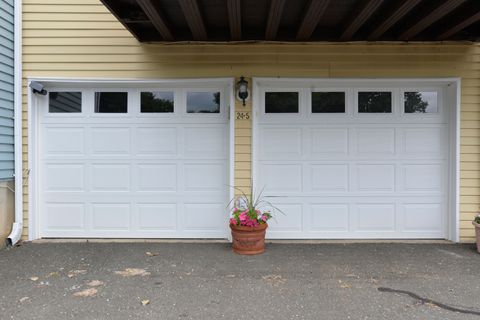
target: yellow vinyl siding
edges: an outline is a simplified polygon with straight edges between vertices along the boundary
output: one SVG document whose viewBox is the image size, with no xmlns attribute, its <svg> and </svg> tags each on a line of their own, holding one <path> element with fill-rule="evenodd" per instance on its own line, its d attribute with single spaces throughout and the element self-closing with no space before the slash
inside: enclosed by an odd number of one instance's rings
<svg viewBox="0 0 480 320">
<path fill-rule="evenodd" d="M 244 107 L 241 101 L 236 100 L 235 111 L 240 112 L 250 112 L 250 118 L 243 120 L 235 120 L 235 177 L 234 181 L 236 187 L 248 194 L 251 190 L 251 164 L 252 158 L 251 154 L 252 148 L 252 123 L 251 119 L 252 115 L 252 108 L 251 99 L 248 99 Z M 245 79 L 251 84 L 252 80 L 250 77 Z M 236 194 L 240 193 L 237 189 Z"/>
<path fill-rule="evenodd" d="M 250 78 L 255 76 L 286 77 L 344 77 L 355 78 L 382 77 L 389 78 L 412 77 L 462 77 L 461 152 L 461 192 L 460 215 L 461 241 L 468 242 L 473 241 L 474 232 L 470 222 L 480 204 L 480 45 L 464 43 L 399 43 L 291 44 L 269 43 L 247 44 L 205 44 L 199 45 L 177 44 L 141 44 L 118 22 L 98 0 L 24 0 L 23 42 L 24 86 L 28 77 L 111 78 L 168 78 L 237 77 L 244 75 Z M 251 184 L 251 120 L 235 120 L 235 186 L 248 189 Z M 27 135 L 26 88 L 24 88 L 24 114 L 23 135 L 24 169 L 28 169 L 27 154 Z M 28 188 L 24 186 L 24 237 L 28 236 Z M 237 101 L 235 110 L 252 112 L 250 100 L 245 108 Z"/>
</svg>

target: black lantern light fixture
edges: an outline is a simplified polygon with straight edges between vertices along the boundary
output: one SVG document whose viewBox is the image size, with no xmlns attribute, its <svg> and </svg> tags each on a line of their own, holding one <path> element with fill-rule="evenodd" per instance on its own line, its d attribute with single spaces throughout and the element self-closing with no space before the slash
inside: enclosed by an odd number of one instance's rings
<svg viewBox="0 0 480 320">
<path fill-rule="evenodd" d="M 248 87 L 248 83 L 242 75 L 237 83 L 237 98 L 242 101 L 243 105 L 244 107 L 245 105 L 245 101 L 248 100 L 249 96 Z"/>
</svg>

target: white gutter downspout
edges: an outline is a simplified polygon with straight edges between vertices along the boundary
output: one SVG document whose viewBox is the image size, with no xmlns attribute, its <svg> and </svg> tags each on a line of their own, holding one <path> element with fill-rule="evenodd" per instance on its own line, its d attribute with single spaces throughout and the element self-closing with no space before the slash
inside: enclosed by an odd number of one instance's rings
<svg viewBox="0 0 480 320">
<path fill-rule="evenodd" d="M 14 173 L 15 181 L 15 217 L 11 232 L 7 239 L 10 245 L 14 245 L 21 239 L 23 228 L 23 198 L 22 153 L 22 0 L 15 0 L 14 3 L 14 139 L 15 169 Z"/>
</svg>

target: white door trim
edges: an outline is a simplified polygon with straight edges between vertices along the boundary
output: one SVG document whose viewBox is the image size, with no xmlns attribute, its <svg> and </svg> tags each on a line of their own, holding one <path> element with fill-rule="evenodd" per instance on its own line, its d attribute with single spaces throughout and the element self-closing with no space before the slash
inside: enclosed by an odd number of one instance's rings
<svg viewBox="0 0 480 320">
<path fill-rule="evenodd" d="M 460 242 L 460 155 L 461 133 L 461 79 L 456 77 L 447 90 L 447 99 L 452 101 L 452 105 L 456 106 L 452 111 L 451 120 L 452 125 L 450 128 L 450 145 L 452 146 L 450 154 L 450 179 L 453 183 L 450 184 L 449 212 L 452 213 L 448 217 L 447 230 L 448 240 L 456 242 Z"/>
<path fill-rule="evenodd" d="M 390 78 L 343 78 L 339 79 L 331 78 L 283 78 L 261 77 L 253 77 L 252 82 L 252 174 L 252 185 L 255 190 L 262 186 L 257 186 L 258 178 L 257 166 L 258 154 L 258 120 L 261 110 L 261 106 L 260 87 L 268 84 L 285 87 L 299 87 L 303 85 L 315 83 L 316 85 L 328 87 L 335 87 L 340 85 L 360 83 L 361 85 L 372 84 L 384 85 L 388 84 L 395 85 L 400 85 L 413 82 L 417 84 L 429 84 L 434 83 L 448 85 L 447 96 L 446 100 L 451 102 L 455 107 L 449 115 L 450 124 L 449 131 L 450 146 L 449 177 L 451 182 L 448 189 L 449 195 L 445 231 L 446 239 L 455 242 L 459 242 L 460 238 L 459 232 L 460 216 L 459 210 L 460 206 L 460 130 L 461 94 L 461 79 L 456 77 L 442 78 L 404 78 L 400 79 Z"/>
<path fill-rule="evenodd" d="M 78 78 L 36 77 L 27 79 L 27 100 L 28 152 L 28 213 L 28 239 L 33 240 L 38 239 L 40 234 L 39 213 L 38 193 L 39 189 L 38 180 L 39 154 L 38 149 L 39 141 L 39 117 L 38 108 L 39 100 L 46 97 L 37 95 L 32 93 L 29 86 L 32 81 L 36 81 L 48 86 L 75 88 L 118 87 L 122 87 L 143 88 L 141 87 L 160 85 L 163 83 L 175 83 L 181 85 L 188 84 L 192 86 L 208 83 L 209 84 L 218 84 L 227 85 L 230 96 L 228 109 L 226 109 L 229 126 L 228 152 L 229 156 L 228 164 L 229 168 L 227 185 L 225 187 L 230 189 L 228 193 L 231 199 L 234 196 L 233 189 L 228 186 L 234 184 L 234 161 L 235 151 L 234 141 L 235 123 L 234 119 L 235 103 L 235 78 L 208 78 L 164 79 L 131 79 L 127 78 L 123 79 L 113 78 Z M 225 221 L 224 226 L 225 238 L 229 238 L 230 234 L 227 221 L 229 213 L 228 208 L 225 208 Z"/>
</svg>

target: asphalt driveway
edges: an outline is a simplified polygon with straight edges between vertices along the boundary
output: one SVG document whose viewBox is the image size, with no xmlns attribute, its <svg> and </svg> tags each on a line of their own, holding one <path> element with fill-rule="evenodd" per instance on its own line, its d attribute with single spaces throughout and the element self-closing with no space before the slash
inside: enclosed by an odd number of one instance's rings
<svg viewBox="0 0 480 320">
<path fill-rule="evenodd" d="M 265 254 L 253 257 L 239 256 L 232 253 L 228 243 L 60 243 L 36 244 L 28 243 L 22 246 L 0 251 L 0 319 L 258 319 L 480 319 L 480 255 L 475 252 L 472 245 L 432 244 L 269 244 Z"/>
</svg>

